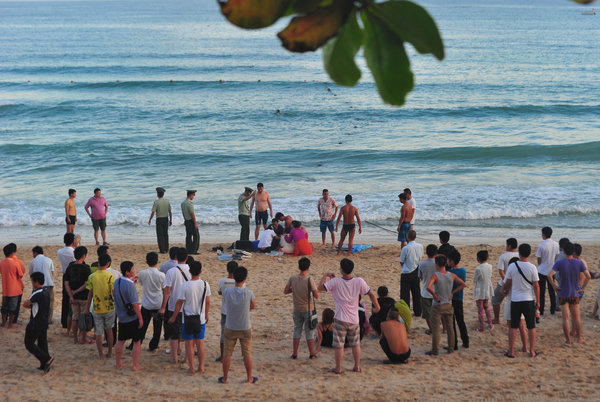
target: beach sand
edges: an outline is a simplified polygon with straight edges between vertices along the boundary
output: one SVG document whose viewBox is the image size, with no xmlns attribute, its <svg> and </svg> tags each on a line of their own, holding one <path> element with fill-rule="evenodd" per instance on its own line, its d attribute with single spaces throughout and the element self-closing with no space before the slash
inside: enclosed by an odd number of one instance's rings
<svg viewBox="0 0 600 402">
<path fill-rule="evenodd" d="M 423 355 L 431 348 L 431 338 L 423 332 L 427 326 L 422 318 L 415 318 L 409 333 L 409 342 L 413 353 L 407 364 L 394 366 L 380 364 L 385 357 L 376 339 L 366 336 L 362 343 L 362 373 L 354 373 L 351 351 L 346 349 L 342 375 L 327 373 L 334 364 L 333 349 L 323 349 L 317 359 L 309 360 L 306 345 L 302 338 L 298 360 L 290 360 L 292 341 L 292 297 L 282 293 L 288 277 L 297 273 L 297 257 L 274 257 L 255 254 L 242 264 L 250 270 L 247 285 L 256 295 L 257 308 L 252 314 L 254 374 L 260 378 L 257 384 L 245 384 L 245 372 L 238 344 L 233 356 L 229 384 L 223 385 L 216 381 L 222 374 L 221 364 L 214 361 L 219 354 L 219 324 L 221 300 L 216 291 L 217 281 L 226 275 L 225 265 L 211 249 L 216 244 L 202 244 L 198 258 L 203 264 L 202 278 L 210 283 L 213 294 L 206 334 L 206 373 L 190 376 L 183 367 L 169 364 L 170 356 L 165 354 L 168 344 L 161 339 L 160 349 L 153 353 L 147 351 L 148 335 L 142 349 L 141 364 L 143 372 L 131 372 L 131 351 L 124 352 L 125 369 L 115 370 L 114 360 L 99 362 L 95 345 L 74 345 L 71 338 L 65 337 L 59 322 L 61 294 L 60 285 L 56 286 L 54 322 L 48 331 L 49 349 L 56 362 L 46 376 L 36 369 L 38 361 L 24 349 L 23 338 L 29 311 L 21 308 L 20 328 L 14 330 L 0 329 L 0 376 L 2 384 L 2 399 L 15 400 L 68 399 L 140 399 L 155 400 L 178 399 L 251 399 L 303 400 L 316 399 L 353 400 L 420 399 L 595 399 L 596 372 L 600 358 L 595 346 L 600 340 L 600 322 L 588 317 L 593 308 L 598 281 L 591 281 L 582 302 L 583 332 L 586 344 L 565 347 L 560 314 L 544 316 L 538 328 L 537 349 L 543 353 L 534 359 L 520 352 L 514 360 L 502 356 L 507 344 L 507 325 L 496 326 L 492 333 L 476 333 L 477 311 L 472 296 L 472 275 L 476 263 L 475 255 L 481 246 L 459 246 L 463 258 L 460 265 L 468 269 L 464 304 L 465 316 L 471 340 L 469 349 L 460 348 L 458 353 L 433 357 Z M 376 245 L 351 257 L 356 265 L 355 274 L 365 279 L 372 289 L 385 285 L 394 299 L 399 300 L 400 267 L 397 261 L 401 249 L 398 244 Z M 317 281 L 325 271 L 339 274 L 339 259 L 333 249 L 315 243 L 310 273 Z M 155 250 L 153 245 L 111 245 L 111 254 L 115 268 L 125 259 L 133 260 L 137 273 L 145 268 L 145 253 Z M 600 244 L 585 244 L 583 255 L 592 271 L 597 271 L 600 257 Z M 326 307 L 333 307 L 331 294 L 321 293 L 318 303 L 319 314 Z M 27 266 L 31 258 L 30 247 L 22 247 L 17 254 Z M 45 246 L 45 254 L 53 259 L 58 271 L 57 246 Z M 488 247 L 494 268 L 503 247 Z M 30 280 L 26 277 L 24 298 L 32 293 Z M 96 247 L 91 246 L 87 263 L 95 261 Z M 494 281 L 498 280 L 498 270 L 494 269 Z M 446 341 L 442 334 L 441 347 Z M 167 258 L 162 254 L 160 264 Z"/>
</svg>

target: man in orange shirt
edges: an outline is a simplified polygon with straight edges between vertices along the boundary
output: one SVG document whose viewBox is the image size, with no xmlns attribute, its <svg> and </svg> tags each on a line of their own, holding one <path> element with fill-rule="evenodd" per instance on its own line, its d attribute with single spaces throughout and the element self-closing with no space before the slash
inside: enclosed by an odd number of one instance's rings
<svg viewBox="0 0 600 402">
<path fill-rule="evenodd" d="M 24 287 L 22 280 L 25 270 L 24 263 L 16 257 L 17 247 L 15 243 L 8 243 L 3 250 L 6 258 L 0 262 L 0 274 L 2 278 L 2 304 L 1 308 L 2 322 L 2 327 L 8 325 L 9 329 L 15 328 Z"/>
</svg>

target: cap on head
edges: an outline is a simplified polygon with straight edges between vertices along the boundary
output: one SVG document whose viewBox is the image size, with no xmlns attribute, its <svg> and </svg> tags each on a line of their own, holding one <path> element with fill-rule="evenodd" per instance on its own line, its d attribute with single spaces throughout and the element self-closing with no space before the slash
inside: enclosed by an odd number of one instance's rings
<svg viewBox="0 0 600 402">
<path fill-rule="evenodd" d="M 245 188 L 245 192 L 251 193 L 253 190 L 253 189 L 249 187 L 245 187 L 244 190 Z"/>
<path fill-rule="evenodd" d="M 156 192 L 159 193 L 165 193 L 165 189 L 162 187 L 156 187 Z"/>
<path fill-rule="evenodd" d="M 196 195 L 194 194 L 198 191 L 196 190 L 187 190 L 187 194 L 188 196 L 191 195 Z"/>
</svg>

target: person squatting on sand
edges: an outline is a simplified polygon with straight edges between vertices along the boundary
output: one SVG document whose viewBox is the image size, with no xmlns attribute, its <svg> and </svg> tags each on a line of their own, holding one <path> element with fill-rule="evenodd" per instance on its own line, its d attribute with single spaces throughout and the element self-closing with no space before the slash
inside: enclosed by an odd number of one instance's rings
<svg viewBox="0 0 600 402">
<path fill-rule="evenodd" d="M 354 359 L 354 366 L 353 371 L 357 372 L 361 372 L 360 362 L 361 354 L 359 320 L 358 311 L 359 299 L 359 295 L 368 295 L 373 305 L 372 313 L 376 313 L 381 309 L 374 293 L 363 279 L 352 275 L 354 264 L 351 260 L 345 258 L 340 261 L 340 269 L 341 277 L 337 277 L 332 273 L 326 273 L 322 278 L 318 287 L 319 291 L 331 292 L 336 309 L 333 332 L 333 347 L 335 350 L 335 367 L 329 370 L 336 374 L 342 374 L 342 362 L 344 351 L 344 344 L 347 337 L 347 345 L 352 348 L 352 352 Z"/>
</svg>

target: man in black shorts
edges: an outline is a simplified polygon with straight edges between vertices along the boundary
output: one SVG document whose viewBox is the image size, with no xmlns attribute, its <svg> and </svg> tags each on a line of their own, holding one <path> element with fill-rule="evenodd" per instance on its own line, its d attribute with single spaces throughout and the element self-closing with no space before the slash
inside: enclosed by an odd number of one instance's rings
<svg viewBox="0 0 600 402">
<path fill-rule="evenodd" d="M 336 222 L 335 231 L 337 232 L 340 221 L 343 215 L 343 225 L 338 246 L 337 254 L 341 254 L 342 247 L 347 234 L 349 235 L 349 239 L 347 255 L 350 256 L 352 251 L 356 225 L 354 220 L 358 221 L 359 233 L 362 233 L 362 229 L 361 222 L 357 208 L 352 205 L 352 197 L 349 193 L 345 198 L 346 205 L 341 208 Z"/>
<path fill-rule="evenodd" d="M 273 218 L 273 210 L 269 194 L 268 192 L 264 191 L 264 187 L 263 183 L 257 183 L 257 189 L 254 193 L 250 207 L 250 215 L 256 203 L 255 218 L 256 227 L 255 232 L 255 240 L 258 240 L 260 231 L 261 224 L 266 231 L 268 224 L 268 220 L 269 216 L 267 213 L 267 206 L 270 211 L 270 217 Z"/>
<path fill-rule="evenodd" d="M 77 219 L 75 199 L 76 197 L 76 189 L 69 189 L 68 192 L 69 198 L 65 202 L 65 209 L 66 219 L 65 217 L 66 225 L 66 233 L 73 233 Z"/>
<path fill-rule="evenodd" d="M 118 341 L 116 347 L 116 369 L 123 367 L 121 359 L 123 352 L 125 340 L 133 339 L 133 371 L 140 371 L 139 360 L 141 352 L 141 345 L 143 321 L 138 297 L 135 285 L 132 279 L 135 277 L 135 270 L 133 262 L 129 261 L 123 261 L 120 267 L 123 276 L 115 281 L 114 288 L 114 300 L 116 313 L 119 321 L 118 336 Z"/>
<path fill-rule="evenodd" d="M 531 251 L 531 245 L 524 243 L 519 246 L 519 261 L 509 265 L 505 277 L 505 282 L 502 288 L 502 293 L 506 294 L 511 290 L 511 327 L 509 331 L 509 348 L 505 355 L 507 357 L 514 358 L 514 345 L 517 331 L 519 328 L 522 316 L 524 316 L 529 335 L 530 351 L 531 358 L 537 355 L 535 347 L 536 336 L 535 321 L 535 313 L 539 306 L 539 301 L 540 293 L 538 272 L 536 266 L 528 262 Z"/>
</svg>

